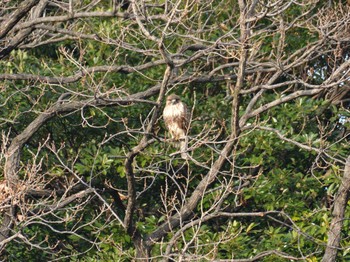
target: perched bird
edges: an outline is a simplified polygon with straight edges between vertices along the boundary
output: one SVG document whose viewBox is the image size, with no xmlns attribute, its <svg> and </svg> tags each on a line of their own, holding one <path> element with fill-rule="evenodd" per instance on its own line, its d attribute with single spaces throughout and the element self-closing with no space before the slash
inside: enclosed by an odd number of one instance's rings
<svg viewBox="0 0 350 262">
<path fill-rule="evenodd" d="M 186 104 L 181 101 L 180 97 L 174 94 L 172 94 L 167 97 L 166 101 L 166 105 L 163 112 L 163 117 L 165 125 L 168 130 L 170 134 L 172 139 L 176 141 L 180 141 L 181 158 L 188 159 L 187 148 L 187 143 L 188 141 L 187 134 L 189 122 L 189 115 L 188 110 Z"/>
</svg>

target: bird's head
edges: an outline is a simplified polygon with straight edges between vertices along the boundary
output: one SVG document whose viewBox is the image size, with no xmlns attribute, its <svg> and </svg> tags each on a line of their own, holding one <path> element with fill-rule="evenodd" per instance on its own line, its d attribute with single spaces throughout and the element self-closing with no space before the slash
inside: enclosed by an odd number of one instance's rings
<svg viewBox="0 0 350 262">
<path fill-rule="evenodd" d="M 169 105 L 174 105 L 180 102 L 180 97 L 174 94 L 172 94 L 168 96 L 166 100 L 166 103 Z"/>
</svg>

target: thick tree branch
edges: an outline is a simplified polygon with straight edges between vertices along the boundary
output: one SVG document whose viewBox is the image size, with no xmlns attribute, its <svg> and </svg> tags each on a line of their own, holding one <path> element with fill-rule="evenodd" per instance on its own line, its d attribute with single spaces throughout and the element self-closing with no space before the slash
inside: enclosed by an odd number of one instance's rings
<svg viewBox="0 0 350 262">
<path fill-rule="evenodd" d="M 341 233 L 345 217 L 345 212 L 350 194 L 350 156 L 348 156 L 345 166 L 343 176 L 341 179 L 341 183 L 335 198 L 333 210 L 332 215 L 333 216 L 328 233 L 328 237 L 327 246 L 323 257 L 321 262 L 331 262 L 336 261 L 338 251 L 340 247 Z"/>
<path fill-rule="evenodd" d="M 116 73 L 120 73 L 127 74 L 144 70 L 150 68 L 165 64 L 165 60 L 159 60 L 152 62 L 146 63 L 139 66 L 132 67 L 128 65 L 118 66 L 99 66 L 87 68 L 83 68 L 79 71 L 74 74 L 75 75 L 64 77 L 54 77 L 44 76 L 29 74 L 0 74 L 0 80 L 20 80 L 39 81 L 44 83 L 55 84 L 66 84 L 73 83 L 79 81 L 83 77 L 95 73 L 101 72 Z"/>
<path fill-rule="evenodd" d="M 0 49 L 0 59 L 6 56 L 14 49 L 22 43 L 34 29 L 35 28 L 29 28 L 22 30 L 15 35 L 5 46 L 5 47 Z M 40 0 L 40 1 L 34 10 L 33 15 L 34 18 L 41 16 L 48 2 L 48 0 Z M 28 4 L 27 8 L 31 6 Z M 0 39 L 2 38 L 0 32 Z M 14 26 L 14 25 L 15 24 L 11 25 Z"/>
<path fill-rule="evenodd" d="M 45 208 L 40 208 L 29 211 L 29 213 L 28 215 L 34 216 L 42 212 L 46 213 L 47 212 L 51 212 L 54 210 L 60 209 L 77 200 L 85 197 L 94 192 L 94 189 L 92 188 L 87 188 L 87 189 L 80 191 L 74 194 L 64 198 L 60 201 L 57 201 L 57 203 L 47 206 L 43 207 Z"/>
<path fill-rule="evenodd" d="M 241 119 L 248 119 L 256 116 L 272 108 L 284 103 L 303 96 L 312 96 L 317 94 L 321 92 L 323 90 L 321 89 L 313 89 L 311 90 L 299 90 L 292 93 L 288 95 L 282 97 L 264 105 L 263 105 L 244 116 L 245 117 Z M 243 126 L 245 122 L 241 120 L 240 125 Z"/>
<path fill-rule="evenodd" d="M 9 31 L 14 28 L 18 21 L 22 18 L 30 11 L 32 7 L 36 5 L 40 0 L 27 0 L 22 2 L 16 10 L 16 11 L 11 14 L 5 21 L 1 23 L 2 25 L 0 31 L 0 39 L 4 38 Z"/>
</svg>

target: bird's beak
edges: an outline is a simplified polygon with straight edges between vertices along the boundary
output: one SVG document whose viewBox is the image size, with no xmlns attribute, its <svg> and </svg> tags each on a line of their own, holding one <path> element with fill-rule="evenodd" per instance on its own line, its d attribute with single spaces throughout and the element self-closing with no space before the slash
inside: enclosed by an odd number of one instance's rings
<svg viewBox="0 0 350 262">
<path fill-rule="evenodd" d="M 176 100 L 177 99 L 173 99 L 171 100 L 172 104 L 175 104 Z"/>
</svg>

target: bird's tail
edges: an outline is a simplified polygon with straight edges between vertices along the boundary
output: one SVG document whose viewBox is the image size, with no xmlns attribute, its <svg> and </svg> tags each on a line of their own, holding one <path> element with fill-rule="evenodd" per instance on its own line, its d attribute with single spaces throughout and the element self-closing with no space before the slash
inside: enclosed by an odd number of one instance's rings
<svg viewBox="0 0 350 262">
<path fill-rule="evenodd" d="M 186 136 L 180 140 L 180 144 L 181 158 L 187 160 L 189 159 L 189 156 L 187 151 L 188 137 Z"/>
</svg>

